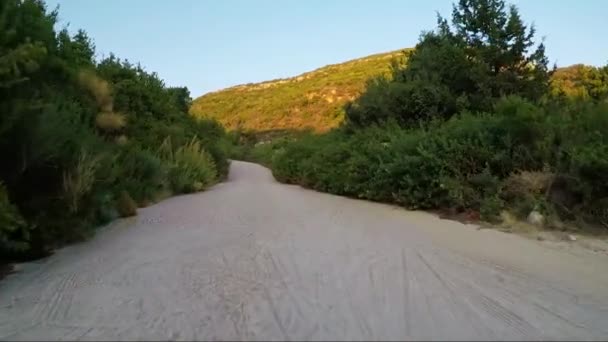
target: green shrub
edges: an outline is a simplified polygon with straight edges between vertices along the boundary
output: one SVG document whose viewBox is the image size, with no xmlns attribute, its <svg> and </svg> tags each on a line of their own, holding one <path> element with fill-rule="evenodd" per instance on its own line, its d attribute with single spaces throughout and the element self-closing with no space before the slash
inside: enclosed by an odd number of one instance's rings
<svg viewBox="0 0 608 342">
<path fill-rule="evenodd" d="M 30 229 L 16 207 L 11 203 L 10 203 L 6 189 L 2 183 L 0 183 L 0 256 L 9 255 L 13 253 L 18 253 L 26 251 L 29 247 L 30 233 Z"/>
<path fill-rule="evenodd" d="M 119 196 L 117 202 L 117 210 L 121 217 L 126 217 L 135 216 L 137 213 L 137 204 L 129 194 L 128 192 L 122 191 Z"/>
<path fill-rule="evenodd" d="M 277 179 L 336 194 L 385 202 L 395 202 L 408 208 L 431 209 L 472 210 L 478 212 L 483 220 L 496 221 L 503 209 L 510 209 L 524 219 L 532 209 L 553 215 L 558 210 L 557 203 L 560 198 L 573 217 L 583 217 L 597 223 L 606 222 L 606 211 L 596 203 L 604 203 L 608 197 L 608 149 L 608 131 L 605 119 L 608 115 L 608 107 L 599 103 L 591 106 L 556 109 L 550 105 L 544 107 L 533 105 L 516 97 L 498 101 L 493 113 L 474 114 L 465 112 L 444 122 L 436 121 L 420 128 L 401 128 L 397 125 L 386 125 L 361 129 L 338 129 L 322 135 L 309 135 L 296 140 L 272 144 L 259 150 L 272 155 L 271 167 Z"/>
<path fill-rule="evenodd" d="M 163 191 L 168 185 L 169 166 L 157 156 L 151 152 L 137 147 L 131 147 L 122 151 L 120 158 L 115 162 L 119 163 L 117 179 L 117 187 L 127 191 L 138 204 L 143 205 L 152 201 L 158 193 Z"/>
<path fill-rule="evenodd" d="M 174 138 L 178 146 L 187 145 L 194 136 L 201 136 L 199 149 L 209 151 L 203 157 L 204 163 L 183 162 L 178 165 L 182 174 L 188 176 L 188 186 L 194 190 L 204 189 L 215 176 L 209 165 L 216 165 L 220 176 L 227 173 L 229 163 L 219 141 L 225 138 L 225 130 L 216 122 L 209 120 L 197 120 L 188 114 L 191 99 L 187 88 L 169 88 L 155 73 L 147 72 L 140 66 L 121 60 L 113 55 L 96 62 L 94 44 L 83 30 L 71 35 L 67 30 L 55 31 L 58 16 L 55 11 L 48 12 L 44 1 L 5 0 L 0 6 L 1 30 L 0 49 L 2 56 L 0 60 L 0 130 L 0 180 L 4 185 L 0 191 L 0 249 L 25 258 L 44 255 L 63 244 L 91 236 L 96 225 L 107 222 L 117 216 L 116 207 L 124 191 L 140 205 L 146 205 L 170 190 L 169 174 L 176 164 L 163 160 L 154 152 L 168 135 Z M 196 174 L 193 170 L 199 164 L 206 165 Z M 192 169 L 183 166 L 192 164 Z"/>
<path fill-rule="evenodd" d="M 174 150 L 169 137 L 165 140 L 159 149 L 159 155 L 170 165 L 169 180 L 173 191 L 177 193 L 186 193 L 203 190 L 213 184 L 217 179 L 217 172 L 214 161 L 211 155 L 202 148 L 200 140 L 194 137 L 187 143 Z"/>
<path fill-rule="evenodd" d="M 103 191 L 96 192 L 93 200 L 93 207 L 96 208 L 95 219 L 95 223 L 101 225 L 106 224 L 111 221 L 119 217 L 116 202 L 114 198 L 115 196 L 108 190 Z"/>
</svg>

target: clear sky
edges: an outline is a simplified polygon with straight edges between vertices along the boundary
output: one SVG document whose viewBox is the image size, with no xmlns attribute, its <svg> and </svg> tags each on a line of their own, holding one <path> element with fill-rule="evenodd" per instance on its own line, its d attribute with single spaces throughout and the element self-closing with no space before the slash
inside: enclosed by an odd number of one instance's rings
<svg viewBox="0 0 608 342">
<path fill-rule="evenodd" d="M 71 32 L 84 28 L 95 41 L 98 57 L 114 52 L 117 56 L 141 63 L 148 71 L 155 71 L 171 86 L 188 86 L 193 97 L 228 86 L 296 75 L 328 64 L 340 62 L 370 54 L 414 46 L 421 31 L 434 29 L 436 21 L 436 11 L 449 18 L 451 10 L 451 0 L 194 0 L 47 0 L 50 9 L 60 4 L 60 26 L 68 25 Z M 536 23 L 538 37 L 545 36 L 549 59 L 561 66 L 576 63 L 603 65 L 608 63 L 608 0 L 515 0 L 525 21 Z"/>
</svg>

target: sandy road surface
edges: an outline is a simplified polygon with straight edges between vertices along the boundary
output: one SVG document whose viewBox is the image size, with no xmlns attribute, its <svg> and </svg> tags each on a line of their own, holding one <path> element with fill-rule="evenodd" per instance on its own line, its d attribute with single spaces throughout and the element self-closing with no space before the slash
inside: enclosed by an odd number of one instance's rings
<svg viewBox="0 0 608 342">
<path fill-rule="evenodd" d="M 419 212 L 409 212 L 396 207 L 336 197 L 274 182 L 268 170 L 254 164 L 233 162 L 229 181 L 201 194 L 175 197 L 141 210 L 138 217 L 115 222 L 89 242 L 65 248 L 46 260 L 20 265 L 19 271 L 0 282 L 0 339 L 109 339 L 296 339 L 300 340 L 341 339 L 608 339 L 608 256 L 558 250 L 540 242 L 489 230 L 479 230 Z"/>
</svg>

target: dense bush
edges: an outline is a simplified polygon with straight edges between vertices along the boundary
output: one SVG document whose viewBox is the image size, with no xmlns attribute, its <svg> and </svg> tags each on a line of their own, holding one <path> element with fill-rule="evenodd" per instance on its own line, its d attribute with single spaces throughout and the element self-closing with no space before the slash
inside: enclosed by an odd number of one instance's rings
<svg viewBox="0 0 608 342">
<path fill-rule="evenodd" d="M 159 149 L 159 153 L 169 165 L 169 181 L 174 191 L 180 193 L 186 193 L 205 189 L 216 181 L 217 177 L 217 170 L 213 159 L 211 155 L 201 147 L 201 141 L 194 137 L 190 142 L 174 150 L 172 147 L 170 139 L 165 140 Z"/>
<path fill-rule="evenodd" d="M 23 251 L 29 249 L 29 229 L 15 206 L 10 203 L 5 187 L 0 182 L 0 253 L 6 253 Z"/>
<path fill-rule="evenodd" d="M 83 238 L 94 232 L 94 227 L 117 217 L 134 214 L 137 206 L 145 206 L 168 194 L 202 190 L 227 173 L 228 165 L 224 148 L 225 131 L 218 123 L 208 120 L 197 120 L 188 114 L 191 101 L 187 88 L 170 88 L 155 74 L 112 55 L 100 61 L 94 60 L 95 46 L 83 30 L 71 36 L 67 30 L 55 31 L 58 12 L 48 12 L 43 0 L 7 0 L 0 2 L 0 140 L 1 169 L 0 174 L 0 232 L 0 262 L 7 258 L 39 256 L 62 244 Z M 176 160 L 166 160 L 157 152 L 165 139 L 171 139 Z M 187 178 L 185 185 L 175 186 L 175 177 Z"/>
<path fill-rule="evenodd" d="M 557 109 L 537 106 L 515 97 L 498 103 L 493 113 L 481 114 L 462 113 L 444 122 L 435 122 L 422 129 L 410 129 L 392 125 L 355 130 L 337 130 L 321 136 L 312 135 L 289 143 L 280 142 L 277 148 L 264 147 L 271 152 L 271 166 L 277 179 L 332 193 L 379 201 L 395 202 L 409 208 L 433 209 L 472 210 L 479 211 L 484 219 L 494 220 L 502 209 L 519 207 L 516 211 L 523 217 L 532 210 L 558 212 L 565 220 L 571 215 L 582 216 L 595 222 L 606 222 L 607 179 L 608 133 L 608 104 L 587 105 L 583 108 Z"/>
<path fill-rule="evenodd" d="M 155 196 L 168 189 L 168 181 L 169 165 L 165 163 L 154 153 L 139 147 L 128 146 L 121 151 L 115 161 L 117 166 L 116 171 L 116 178 L 113 183 L 114 187 L 120 188 L 127 192 L 136 203 L 141 206 L 145 206 L 148 202 L 153 201 Z"/>
</svg>

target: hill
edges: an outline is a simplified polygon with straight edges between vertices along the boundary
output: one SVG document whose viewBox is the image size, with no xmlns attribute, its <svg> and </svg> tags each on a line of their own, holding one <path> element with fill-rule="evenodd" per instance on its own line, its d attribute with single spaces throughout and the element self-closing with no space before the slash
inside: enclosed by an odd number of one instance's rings
<svg viewBox="0 0 608 342">
<path fill-rule="evenodd" d="M 364 89 L 367 80 L 375 76 L 389 73 L 391 62 L 410 49 L 372 55 L 338 64 L 329 65 L 291 78 L 273 80 L 260 83 L 240 85 L 206 94 L 194 100 L 190 110 L 191 114 L 198 117 L 214 118 L 230 129 L 240 128 L 249 131 L 286 130 L 298 130 L 311 129 L 319 132 L 326 131 L 340 124 L 344 117 L 342 105 L 358 96 Z"/>
<path fill-rule="evenodd" d="M 391 62 L 412 49 L 405 49 L 391 52 L 377 54 L 337 64 L 329 65 L 294 77 L 235 86 L 203 95 L 193 101 L 190 111 L 193 116 L 216 119 L 230 130 L 239 128 L 246 131 L 264 132 L 269 133 L 286 131 L 311 129 L 318 132 L 324 132 L 339 125 L 344 119 L 343 107 L 346 102 L 355 98 L 362 93 L 368 80 L 376 76 L 389 74 Z M 604 79 L 608 69 L 579 64 L 566 67 L 558 68 L 551 78 L 551 95 L 563 94 L 568 97 L 597 98 L 608 92 Z"/>
<path fill-rule="evenodd" d="M 586 100 L 591 99 L 599 100 L 608 97 L 608 65 L 603 67 L 598 67 L 581 64 L 577 64 L 566 67 L 558 68 L 552 76 L 550 93 L 555 96 L 563 96 L 573 98 L 577 98 Z"/>
</svg>

